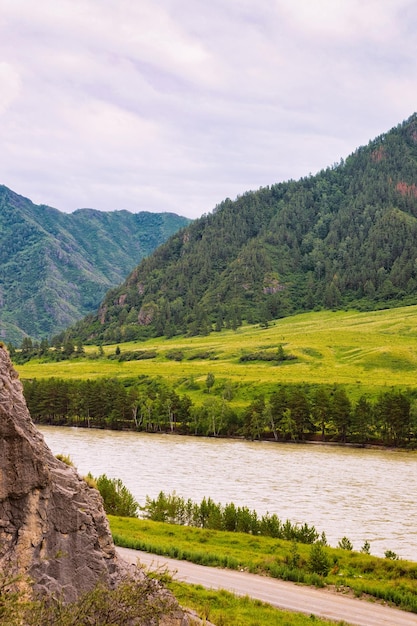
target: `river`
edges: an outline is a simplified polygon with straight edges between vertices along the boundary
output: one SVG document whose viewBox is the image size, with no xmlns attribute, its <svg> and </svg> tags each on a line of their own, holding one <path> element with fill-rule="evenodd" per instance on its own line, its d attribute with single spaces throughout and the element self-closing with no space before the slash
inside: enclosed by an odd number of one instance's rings
<svg viewBox="0 0 417 626">
<path fill-rule="evenodd" d="M 307 523 L 326 533 L 328 543 L 334 547 L 343 536 L 348 537 L 356 550 L 360 550 L 366 540 L 370 542 L 372 555 L 384 556 L 385 550 L 392 550 L 402 558 L 417 561 L 417 453 L 411 452 L 349 448 L 308 444 L 285 444 L 184 436 L 41 426 L 40 431 L 54 454 L 68 454 L 82 476 L 90 472 L 95 476 L 105 473 L 109 478 L 120 478 L 140 503 L 144 505 L 146 496 L 156 497 L 161 490 L 200 502 L 205 496 L 223 504 L 230 502 L 256 510 L 260 514 L 275 513 L 283 520 L 288 519 L 293 523 Z"/>
</svg>

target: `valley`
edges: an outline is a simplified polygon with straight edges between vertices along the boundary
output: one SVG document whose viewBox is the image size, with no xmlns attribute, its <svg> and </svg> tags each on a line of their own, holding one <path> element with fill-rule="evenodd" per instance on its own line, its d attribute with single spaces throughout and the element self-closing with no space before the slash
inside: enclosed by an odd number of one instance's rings
<svg viewBox="0 0 417 626">
<path fill-rule="evenodd" d="M 137 351 L 155 354 L 154 358 L 125 361 L 114 358 L 118 345 L 103 345 L 103 355 L 99 356 L 97 346 L 85 345 L 85 357 L 56 362 L 43 362 L 39 358 L 16 367 L 23 379 L 43 378 L 86 379 L 100 377 L 131 379 L 141 376 L 161 377 L 178 389 L 185 390 L 195 399 L 204 397 L 206 376 L 211 371 L 215 377 L 214 394 L 225 381 L 230 381 L 235 391 L 233 402 L 238 405 L 260 393 L 270 393 L 277 384 L 342 384 L 347 386 L 352 394 L 365 393 L 375 396 L 380 391 L 390 387 L 413 388 L 416 384 L 417 354 L 417 305 L 370 312 L 342 311 L 326 311 L 301 314 L 274 321 L 266 328 L 256 325 L 245 325 L 236 330 L 226 330 L 205 336 L 181 336 L 169 339 L 161 337 L 145 341 L 120 344 L 120 353 Z M 240 362 L 242 355 L 264 351 L 274 352 L 280 346 L 295 358 L 281 363 L 260 361 Z M 193 389 L 190 380 L 194 381 L 198 389 Z"/>
</svg>

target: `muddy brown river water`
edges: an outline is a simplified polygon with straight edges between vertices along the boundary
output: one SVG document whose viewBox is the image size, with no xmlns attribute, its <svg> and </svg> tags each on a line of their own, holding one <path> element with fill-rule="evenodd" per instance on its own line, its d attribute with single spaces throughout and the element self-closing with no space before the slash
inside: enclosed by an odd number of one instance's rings
<svg viewBox="0 0 417 626">
<path fill-rule="evenodd" d="M 325 531 L 329 545 L 335 546 L 343 536 L 348 537 L 356 550 L 360 550 L 366 540 L 370 542 L 372 554 L 383 556 L 386 550 L 392 550 L 402 558 L 417 561 L 417 452 L 387 451 L 304 444 L 284 444 L 153 434 L 42 426 L 40 429 L 53 453 L 69 454 L 81 475 L 91 472 L 95 476 L 105 473 L 112 478 L 120 478 L 142 505 L 147 495 L 155 498 L 161 490 L 200 502 L 205 496 L 223 504 L 230 502 L 256 510 L 258 514 L 275 513 L 283 520 L 314 525 L 319 532 Z"/>
</svg>

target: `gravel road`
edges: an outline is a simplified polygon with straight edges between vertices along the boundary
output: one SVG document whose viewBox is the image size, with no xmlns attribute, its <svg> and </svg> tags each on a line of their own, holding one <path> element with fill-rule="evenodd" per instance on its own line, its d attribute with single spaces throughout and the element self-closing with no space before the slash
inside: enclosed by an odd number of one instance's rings
<svg viewBox="0 0 417 626">
<path fill-rule="evenodd" d="M 199 584 L 210 589 L 224 589 L 238 595 L 251 597 L 268 603 L 278 608 L 309 614 L 336 621 L 343 621 L 356 626 L 417 626 L 417 615 L 379 604 L 353 598 L 327 590 L 313 588 L 266 577 L 230 570 L 207 567 L 125 548 L 117 548 L 117 552 L 125 560 L 131 563 L 137 563 L 152 570 L 163 568 L 174 574 L 177 580 L 193 584 Z"/>
</svg>

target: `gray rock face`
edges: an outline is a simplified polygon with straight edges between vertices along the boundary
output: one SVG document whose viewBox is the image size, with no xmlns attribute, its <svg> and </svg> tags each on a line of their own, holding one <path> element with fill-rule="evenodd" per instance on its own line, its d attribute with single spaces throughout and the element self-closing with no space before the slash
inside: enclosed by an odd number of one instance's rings
<svg viewBox="0 0 417 626">
<path fill-rule="evenodd" d="M 142 569 L 133 568 L 117 557 L 99 492 L 78 476 L 76 470 L 55 458 L 31 420 L 24 398 L 22 386 L 5 349 L 0 344 L 0 569 L 22 574 L 22 580 L 31 580 L 35 592 L 48 595 L 55 594 L 67 602 L 74 601 L 100 583 L 112 588 L 127 578 L 137 581 L 147 579 Z M 158 618 L 146 622 L 134 620 L 128 624 L 148 624 L 164 626 L 190 626 L 203 623 L 196 615 L 183 611 L 171 594 L 155 584 L 150 592 L 166 600 L 166 612 Z"/>
<path fill-rule="evenodd" d="M 0 568 L 9 564 L 35 581 L 35 590 L 62 594 L 67 601 L 76 599 L 80 593 L 90 590 L 100 581 L 111 586 L 121 575 L 121 567 L 117 559 L 108 523 L 98 491 L 92 488 L 70 467 L 55 458 L 45 443 L 43 437 L 32 423 L 23 395 L 22 386 L 5 349 L 0 346 Z"/>
</svg>

